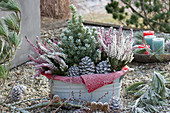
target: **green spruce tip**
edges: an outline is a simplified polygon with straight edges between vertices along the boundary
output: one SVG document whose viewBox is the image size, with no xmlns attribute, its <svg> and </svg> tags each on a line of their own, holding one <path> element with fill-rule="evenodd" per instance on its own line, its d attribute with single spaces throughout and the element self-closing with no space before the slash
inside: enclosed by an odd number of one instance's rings
<svg viewBox="0 0 170 113">
<path fill-rule="evenodd" d="M 84 27 L 83 23 L 83 19 L 82 16 L 79 15 L 77 19 L 76 12 L 76 10 L 74 6 L 72 5 L 70 6 L 72 13 L 72 18 L 68 23 L 67 29 L 63 31 L 64 32 L 60 35 L 61 39 L 61 43 L 59 43 L 59 45 L 63 50 L 64 54 L 68 55 L 67 56 L 66 62 L 69 66 L 69 67 L 73 65 L 74 64 L 78 64 L 80 61 L 80 59 L 86 56 L 89 56 L 92 60 L 92 61 L 96 62 L 99 58 L 100 51 L 99 50 L 99 43 L 96 41 L 97 37 L 97 31 L 94 27 L 91 31 L 88 27 Z"/>
</svg>

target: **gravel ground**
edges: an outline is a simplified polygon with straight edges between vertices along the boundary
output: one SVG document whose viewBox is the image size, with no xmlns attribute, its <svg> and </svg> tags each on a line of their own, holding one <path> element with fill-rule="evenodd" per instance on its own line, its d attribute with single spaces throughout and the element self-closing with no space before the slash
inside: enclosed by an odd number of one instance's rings
<svg viewBox="0 0 170 113">
<path fill-rule="evenodd" d="M 27 92 L 24 96 L 23 100 L 34 99 L 40 99 L 40 100 L 35 102 L 40 103 L 38 102 L 43 101 L 48 100 L 49 94 L 49 85 L 48 80 L 46 77 L 42 76 L 38 77 L 35 79 L 33 77 L 34 73 L 35 75 L 35 71 L 32 67 L 25 65 L 23 65 L 16 68 L 11 71 L 9 76 L 4 86 L 1 90 L 0 95 L 1 102 L 4 101 L 14 82 L 18 77 L 18 79 L 15 85 L 17 85 L 21 84 L 26 86 L 27 88 Z M 170 62 L 165 62 L 167 63 L 152 63 L 148 64 L 132 63 L 128 66 L 134 69 L 134 72 L 128 73 L 125 76 L 122 81 L 121 100 L 123 104 L 123 108 L 129 108 L 133 100 L 133 98 L 131 95 L 127 95 L 125 91 L 125 88 L 130 85 L 131 85 L 136 82 L 143 81 L 150 81 L 153 75 L 154 70 L 157 71 L 166 71 L 167 75 L 168 74 L 170 73 Z M 32 105 L 32 102 L 27 102 L 23 103 L 16 107 L 21 107 L 21 108 Z M 9 112 L 7 108 L 1 106 L 0 109 L 4 110 L 0 112 L 3 112 L 1 113 Z M 7 102 L 11 103 L 11 100 L 10 95 L 9 98 L 8 97 Z M 168 112 L 169 109 L 164 112 L 164 113 Z"/>
</svg>

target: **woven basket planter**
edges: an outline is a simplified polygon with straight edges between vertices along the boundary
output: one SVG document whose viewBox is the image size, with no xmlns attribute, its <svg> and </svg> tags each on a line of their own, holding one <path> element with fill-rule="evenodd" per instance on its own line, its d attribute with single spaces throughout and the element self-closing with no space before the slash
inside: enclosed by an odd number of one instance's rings
<svg viewBox="0 0 170 113">
<path fill-rule="evenodd" d="M 165 62 L 170 61 L 170 54 L 166 53 L 167 54 L 162 54 L 158 56 L 161 57 L 162 60 L 158 59 L 154 54 L 153 56 L 141 54 L 134 54 L 134 61 L 137 62 L 146 63 L 159 62 Z"/>
<path fill-rule="evenodd" d="M 68 77 L 58 76 L 50 75 L 42 73 L 42 75 L 45 75 L 48 79 L 49 77 L 50 81 L 51 95 L 59 95 L 60 98 L 65 99 L 63 98 L 69 99 L 67 98 L 72 97 L 72 93 L 74 95 L 74 99 L 79 100 L 80 98 L 80 92 L 81 94 L 81 100 L 92 101 L 96 101 L 103 96 L 104 96 L 103 99 L 99 100 L 102 102 L 108 102 L 110 101 L 112 97 L 119 98 L 120 96 L 121 82 L 120 78 L 124 75 L 129 71 L 129 68 L 126 68 L 126 70 L 123 70 L 123 67 L 121 71 L 114 72 L 107 74 L 98 74 L 88 75 L 84 75 L 77 77 L 72 77 L 74 78 Z M 92 82 L 95 81 L 93 85 L 93 83 L 89 83 L 88 80 L 91 79 L 89 76 L 92 76 Z M 99 80 L 101 77 L 101 82 L 100 80 L 94 81 L 96 80 L 96 76 L 99 76 Z M 95 82 L 99 82 L 97 84 L 97 88 L 95 85 L 96 85 Z M 76 82 L 80 80 L 83 80 L 80 82 Z M 95 87 L 93 87 L 94 84 Z M 91 87 L 92 86 L 92 89 Z"/>
</svg>

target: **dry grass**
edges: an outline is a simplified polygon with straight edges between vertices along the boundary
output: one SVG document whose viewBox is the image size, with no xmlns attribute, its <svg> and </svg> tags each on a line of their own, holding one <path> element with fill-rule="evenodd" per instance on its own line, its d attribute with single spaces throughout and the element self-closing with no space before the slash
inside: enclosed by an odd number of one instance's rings
<svg viewBox="0 0 170 113">
<path fill-rule="evenodd" d="M 121 22 L 113 19 L 111 14 L 101 13 L 102 14 L 98 13 L 95 12 L 93 13 L 83 15 L 84 19 L 85 20 L 98 22 L 107 23 L 119 24 L 120 26 Z"/>
<path fill-rule="evenodd" d="M 68 12 L 70 12 L 69 5 L 69 0 L 63 0 L 65 1 L 61 0 L 40 0 L 40 6 L 41 12 L 41 16 L 51 17 L 53 18 L 64 19 L 68 19 L 70 17 L 70 13 Z"/>
</svg>

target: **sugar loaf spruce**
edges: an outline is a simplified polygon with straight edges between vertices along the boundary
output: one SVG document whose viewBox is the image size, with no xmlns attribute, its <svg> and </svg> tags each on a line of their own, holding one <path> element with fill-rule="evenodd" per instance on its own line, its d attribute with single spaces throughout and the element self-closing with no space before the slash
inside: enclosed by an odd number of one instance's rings
<svg viewBox="0 0 170 113">
<path fill-rule="evenodd" d="M 70 67 L 75 64 L 79 65 L 80 60 L 86 56 L 88 56 L 96 63 L 100 58 L 101 52 L 99 49 L 99 43 L 96 41 L 97 37 L 97 33 L 96 28 L 94 28 L 91 30 L 83 25 L 83 21 L 82 16 L 78 16 L 78 18 L 77 19 L 75 7 L 73 5 L 71 6 L 70 6 L 72 13 L 72 18 L 68 23 L 67 29 L 63 31 L 64 32 L 60 35 L 61 39 L 61 43 L 59 43 L 59 45 L 63 50 L 64 54 L 68 55 L 67 56 L 66 62 L 69 67 Z"/>
</svg>

